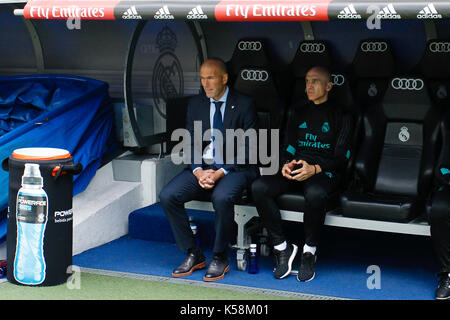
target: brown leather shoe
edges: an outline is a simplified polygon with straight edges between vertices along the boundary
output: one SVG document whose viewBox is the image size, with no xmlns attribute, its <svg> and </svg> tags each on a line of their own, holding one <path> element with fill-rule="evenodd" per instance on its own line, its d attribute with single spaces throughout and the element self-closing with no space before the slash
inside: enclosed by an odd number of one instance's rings
<svg viewBox="0 0 450 320">
<path fill-rule="evenodd" d="M 174 277 L 182 277 L 191 275 L 193 271 L 205 268 L 206 266 L 206 261 L 205 257 L 202 253 L 196 255 L 192 253 L 189 253 L 185 259 L 182 264 L 175 269 L 173 270 L 172 275 Z"/>
<path fill-rule="evenodd" d="M 229 262 L 227 258 L 221 258 L 214 256 L 214 257 L 208 268 L 204 277 L 203 276 L 203 280 L 208 282 L 215 281 L 219 280 L 224 278 L 225 274 L 229 271 Z"/>
</svg>

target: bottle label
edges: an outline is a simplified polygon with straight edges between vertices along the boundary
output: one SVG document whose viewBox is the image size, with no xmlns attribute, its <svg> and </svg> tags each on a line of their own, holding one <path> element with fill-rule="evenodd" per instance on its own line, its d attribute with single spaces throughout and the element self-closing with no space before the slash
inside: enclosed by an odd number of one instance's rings
<svg viewBox="0 0 450 320">
<path fill-rule="evenodd" d="M 20 283 L 30 285 L 36 285 L 40 284 L 45 280 L 46 274 L 46 264 L 43 251 L 44 236 L 48 213 L 47 211 L 48 205 L 48 199 L 44 190 L 40 190 L 42 194 L 31 194 L 19 190 L 17 197 L 16 209 L 17 219 L 17 233 L 16 252 L 14 264 L 14 278 Z"/>
<path fill-rule="evenodd" d="M 22 222 L 35 223 L 45 223 L 47 219 L 47 197 L 45 193 L 41 195 L 28 195 L 24 193 L 19 192 L 17 199 L 17 220 Z"/>
</svg>

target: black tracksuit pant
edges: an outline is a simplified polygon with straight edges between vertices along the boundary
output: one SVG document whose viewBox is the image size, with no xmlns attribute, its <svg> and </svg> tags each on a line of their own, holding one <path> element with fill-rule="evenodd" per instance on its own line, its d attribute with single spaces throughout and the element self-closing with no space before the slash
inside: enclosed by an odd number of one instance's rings
<svg viewBox="0 0 450 320">
<path fill-rule="evenodd" d="M 272 176 L 264 176 L 255 181 L 252 185 L 252 196 L 259 214 L 264 225 L 267 229 L 274 245 L 280 244 L 286 240 L 282 228 L 282 221 L 279 208 L 276 202 L 276 198 L 283 193 L 298 192 L 302 192 L 305 198 L 304 221 L 305 243 L 310 246 L 317 246 L 320 235 L 320 231 L 323 225 L 326 212 L 326 202 L 330 194 L 339 188 L 339 178 L 335 176 L 331 178 L 322 172 L 302 182 L 293 181 L 286 179 L 280 172 Z"/>
<path fill-rule="evenodd" d="M 431 211 L 429 219 L 431 230 L 431 236 L 440 267 L 440 272 L 450 273 L 450 186 L 446 186 L 442 187 L 435 193 L 433 197 Z"/>
</svg>

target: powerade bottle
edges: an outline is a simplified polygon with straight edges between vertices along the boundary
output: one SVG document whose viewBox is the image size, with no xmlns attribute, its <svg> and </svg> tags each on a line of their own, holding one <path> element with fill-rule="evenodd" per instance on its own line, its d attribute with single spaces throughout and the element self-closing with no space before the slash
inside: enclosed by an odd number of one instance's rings
<svg viewBox="0 0 450 320">
<path fill-rule="evenodd" d="M 259 271 L 257 253 L 257 245 L 255 244 L 250 244 L 249 257 L 248 273 L 251 274 L 257 274 Z"/>
<path fill-rule="evenodd" d="M 43 238 L 48 216 L 48 198 L 46 193 L 43 189 L 43 181 L 38 164 L 32 164 L 26 163 L 22 180 L 22 186 L 19 190 L 17 196 L 16 208 L 17 234 L 16 251 L 14 263 L 14 277 L 17 282 L 28 285 L 36 285 L 40 284 L 45 280 L 46 272 L 46 266 L 43 251 Z"/>
</svg>

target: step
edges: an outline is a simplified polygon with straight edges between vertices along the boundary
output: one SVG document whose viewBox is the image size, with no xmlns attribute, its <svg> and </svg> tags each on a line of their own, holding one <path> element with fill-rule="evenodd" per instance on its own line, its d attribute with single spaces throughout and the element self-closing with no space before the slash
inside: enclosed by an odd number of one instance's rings
<svg viewBox="0 0 450 320">
<path fill-rule="evenodd" d="M 175 243 L 175 241 L 170 224 L 159 202 L 155 204 L 136 210 L 130 213 L 128 222 L 129 228 L 129 235 L 131 238 L 151 241 L 170 242 Z M 186 211 L 189 216 L 192 216 L 197 226 L 199 241 L 201 247 L 212 247 L 215 235 L 214 226 L 214 213 L 209 211 L 195 210 L 188 209 Z"/>
<path fill-rule="evenodd" d="M 128 213 L 142 206 L 142 183 L 138 182 L 116 181 L 113 178 L 113 174 L 112 163 L 110 163 L 99 169 L 89 185 L 84 192 L 74 197 L 73 202 L 73 254 L 77 254 L 94 247 L 98 246 L 127 234 L 128 230 Z"/>
<path fill-rule="evenodd" d="M 136 155 L 126 152 L 99 169 L 84 192 L 74 197 L 73 204 L 74 218 L 73 253 L 77 254 L 89 249 L 106 243 L 128 234 L 128 216 L 131 212 L 150 205 L 158 201 L 159 192 L 171 178 L 183 169 L 183 167 L 174 165 L 169 157 L 159 158 L 154 155 Z"/>
</svg>

